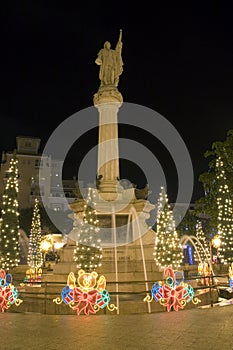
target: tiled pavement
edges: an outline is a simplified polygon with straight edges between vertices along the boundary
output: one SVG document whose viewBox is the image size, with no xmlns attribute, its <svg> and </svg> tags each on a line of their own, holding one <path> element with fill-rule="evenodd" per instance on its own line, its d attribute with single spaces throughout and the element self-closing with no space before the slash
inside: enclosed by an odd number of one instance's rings
<svg viewBox="0 0 233 350">
<path fill-rule="evenodd" d="M 7 312 L 0 315 L 0 325 L 1 329 L 0 338 L 0 350 L 36 349 L 55 350 L 84 350 L 103 350 L 107 349 L 112 350 L 119 350 L 132 349 L 137 350 L 151 349 L 166 350 L 170 349 L 175 350 L 191 349 L 206 350 L 233 350 L 233 305 L 221 307 L 217 306 L 212 308 L 185 310 L 169 313 L 165 312 L 150 314 L 112 315 L 72 316 L 74 315 L 50 315 L 26 313 L 24 314 Z"/>
</svg>

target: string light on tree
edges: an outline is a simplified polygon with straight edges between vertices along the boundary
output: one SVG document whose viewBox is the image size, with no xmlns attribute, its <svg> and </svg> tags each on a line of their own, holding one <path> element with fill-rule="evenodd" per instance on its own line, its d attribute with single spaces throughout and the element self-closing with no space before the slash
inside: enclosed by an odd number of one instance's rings
<svg viewBox="0 0 233 350">
<path fill-rule="evenodd" d="M 9 169 L 7 173 L 7 180 L 4 191 L 3 197 L 2 212 L 0 232 L 0 240 L 1 262 L 1 267 L 7 270 L 16 266 L 17 266 L 20 260 L 19 255 L 19 221 L 18 202 L 17 198 L 18 194 L 18 162 L 15 151 L 10 161 L 10 165 Z"/>
<path fill-rule="evenodd" d="M 171 208 L 168 203 L 168 199 L 164 187 L 161 187 L 161 191 L 159 197 L 157 207 L 157 213 L 156 236 L 154 250 L 154 259 L 156 263 L 160 268 L 171 267 L 175 269 L 179 268 L 183 260 L 183 251 L 179 241 L 178 235 L 176 229 L 175 222 Z"/>
<path fill-rule="evenodd" d="M 209 258 L 210 258 L 209 245 L 206 240 L 205 234 L 203 230 L 201 221 L 199 220 L 197 220 L 196 229 L 196 236 L 202 245 L 201 247 L 198 243 L 196 246 L 202 262 L 208 262 Z M 194 258 L 197 263 L 199 259 L 199 257 L 195 250 L 194 252 Z"/>
<path fill-rule="evenodd" d="M 41 225 L 39 207 L 39 202 L 37 198 L 35 200 L 31 228 L 29 240 L 28 261 L 28 265 L 32 268 L 40 268 L 43 264 L 43 256 L 42 254 L 40 244 L 41 246 Z"/>
<path fill-rule="evenodd" d="M 218 189 L 217 204 L 218 210 L 217 225 L 218 235 L 221 240 L 221 245 L 219 248 L 219 252 L 220 262 L 225 264 L 233 262 L 233 213 L 232 198 L 229 189 L 227 178 L 225 173 L 224 166 L 223 162 L 221 158 L 217 158 L 216 162 L 217 174 Z"/>
<path fill-rule="evenodd" d="M 95 200 L 95 194 L 93 189 L 89 188 L 87 197 L 86 202 L 84 206 L 84 210 L 83 219 L 80 226 L 78 234 L 78 238 L 76 244 L 76 248 L 74 251 L 74 261 L 77 262 L 77 268 L 82 269 L 86 271 L 92 271 L 101 266 L 102 253 L 101 242 L 98 234 L 99 230 L 98 225 L 98 221 L 95 207 L 96 205 Z"/>
</svg>

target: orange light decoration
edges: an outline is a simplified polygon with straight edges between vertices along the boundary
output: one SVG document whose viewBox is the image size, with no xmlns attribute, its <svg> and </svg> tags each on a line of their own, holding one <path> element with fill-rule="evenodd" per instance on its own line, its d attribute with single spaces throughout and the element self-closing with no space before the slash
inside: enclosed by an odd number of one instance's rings
<svg viewBox="0 0 233 350">
<path fill-rule="evenodd" d="M 41 282 L 42 274 L 42 268 L 31 268 L 26 271 L 26 275 L 22 284 L 22 285 L 27 284 L 28 286 L 32 286 L 34 282 L 35 284 L 36 282 L 36 287 L 41 285 L 37 284 L 39 282 Z"/>
<path fill-rule="evenodd" d="M 6 274 L 5 270 L 1 269 L 0 270 L 0 304 L 1 312 L 4 312 L 12 306 L 10 305 L 16 304 L 14 305 L 18 306 L 22 303 L 22 299 L 18 299 L 18 291 L 14 286 L 12 283 L 12 275 L 10 274 Z"/>
<path fill-rule="evenodd" d="M 210 285 L 210 278 L 212 273 L 212 269 L 211 268 L 208 264 L 204 262 L 205 263 L 200 263 L 198 266 L 198 275 L 197 273 L 198 278 L 203 286 L 205 285 L 208 286 Z"/>
<path fill-rule="evenodd" d="M 73 272 L 70 272 L 67 280 L 67 284 L 62 290 L 61 295 L 61 299 L 59 296 L 52 301 L 59 305 L 63 302 L 77 312 L 79 316 L 82 312 L 86 315 L 93 314 L 106 307 L 110 311 L 116 310 L 117 308 L 114 304 L 110 304 L 110 297 L 109 293 L 106 289 L 106 278 L 102 275 L 98 278 L 97 272 L 93 271 L 89 273 L 81 269 L 78 271 L 77 286 L 76 283 L 76 278 Z"/>
<path fill-rule="evenodd" d="M 143 300 L 147 302 L 152 302 L 152 300 L 159 301 L 160 304 L 166 308 L 169 313 L 172 310 L 177 311 L 184 308 L 187 303 L 191 301 L 195 304 L 201 301 L 196 297 L 194 297 L 194 290 L 192 286 L 184 282 L 184 277 L 182 272 L 178 271 L 174 273 L 173 269 L 169 267 L 164 269 L 164 277 L 166 278 L 165 282 L 160 281 L 153 284 L 151 291 L 151 296 L 148 294 Z"/>
</svg>

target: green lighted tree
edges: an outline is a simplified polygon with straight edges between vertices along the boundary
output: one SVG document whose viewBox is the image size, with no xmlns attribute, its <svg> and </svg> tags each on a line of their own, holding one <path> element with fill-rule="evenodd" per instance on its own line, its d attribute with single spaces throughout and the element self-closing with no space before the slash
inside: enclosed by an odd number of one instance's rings
<svg viewBox="0 0 233 350">
<path fill-rule="evenodd" d="M 43 264 L 43 256 L 41 250 L 40 243 L 41 245 L 41 227 L 40 214 L 38 204 L 39 204 L 38 199 L 35 199 L 33 214 L 29 239 L 28 260 L 28 265 L 32 268 L 40 268 Z"/>
<path fill-rule="evenodd" d="M 220 257 L 220 261 L 225 264 L 233 262 L 233 215 L 232 196 L 229 189 L 229 185 L 225 173 L 223 160 L 219 157 L 216 162 L 217 174 L 217 179 L 216 181 L 218 185 L 217 206 L 218 211 L 217 222 L 217 232 L 220 237 L 221 241 L 221 245 L 219 249 Z"/>
<path fill-rule="evenodd" d="M 171 267 L 175 269 L 179 268 L 183 260 L 183 252 L 181 247 L 176 229 L 175 222 L 171 208 L 168 203 L 168 199 L 164 187 L 161 187 L 161 191 L 159 197 L 157 205 L 157 211 L 156 236 L 154 250 L 154 259 L 156 263 L 160 268 Z"/>
<path fill-rule="evenodd" d="M 101 241 L 98 234 L 99 230 L 98 225 L 98 221 L 95 207 L 94 196 L 94 191 L 89 188 L 87 197 L 86 202 L 84 206 L 84 210 L 83 219 L 79 228 L 76 245 L 76 249 L 74 251 L 74 260 L 77 264 L 77 268 L 83 269 L 86 271 L 90 271 L 94 270 L 101 265 L 102 254 Z"/>
<path fill-rule="evenodd" d="M 18 161 L 16 155 L 15 151 L 10 161 L 10 165 L 9 169 L 7 173 L 7 180 L 3 196 L 2 212 L 0 232 L 0 240 L 1 262 L 1 267 L 5 269 L 9 269 L 17 266 L 20 260 L 19 247 L 19 221 L 18 202 L 17 198 L 18 192 Z"/>
<path fill-rule="evenodd" d="M 219 194 L 219 182 L 217 178 L 219 171 L 217 167 L 217 158 L 221 159 L 223 163 L 224 175 L 227 180 L 228 187 L 231 194 L 233 193 L 233 129 L 227 132 L 226 140 L 222 141 L 217 141 L 212 144 L 212 149 L 205 152 L 204 156 L 210 159 L 209 163 L 209 167 L 208 171 L 200 175 L 199 180 L 202 183 L 204 192 L 204 196 L 195 202 L 195 211 L 197 215 L 203 214 L 209 218 L 209 225 L 213 235 L 217 233 L 218 217 L 218 211 L 217 198 Z"/>
</svg>

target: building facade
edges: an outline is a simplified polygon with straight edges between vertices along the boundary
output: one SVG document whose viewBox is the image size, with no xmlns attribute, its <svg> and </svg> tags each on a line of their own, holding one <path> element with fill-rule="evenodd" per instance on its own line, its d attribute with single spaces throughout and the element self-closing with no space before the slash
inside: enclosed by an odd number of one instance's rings
<svg viewBox="0 0 233 350">
<path fill-rule="evenodd" d="M 64 211 L 68 210 L 68 204 L 76 198 L 75 193 L 75 188 L 76 178 L 69 180 L 62 180 L 62 173 L 63 161 L 51 159 L 51 156 L 45 156 L 39 153 L 40 143 L 41 141 L 39 137 L 18 136 L 16 139 L 16 152 L 18 161 L 19 177 L 19 191 L 18 196 L 19 208 L 22 209 L 33 207 L 35 198 L 38 198 L 40 202 L 43 202 L 44 206 L 54 210 L 55 211 Z M 1 204 L 5 186 L 8 175 L 9 165 L 14 151 L 3 151 L 2 156 L 0 172 L 0 206 Z M 39 174 L 40 176 L 40 183 L 39 180 Z"/>
</svg>

